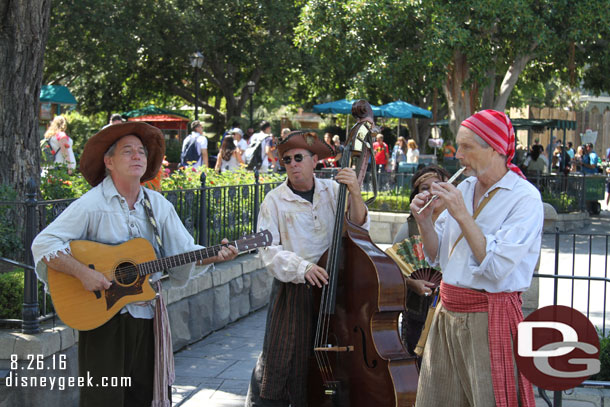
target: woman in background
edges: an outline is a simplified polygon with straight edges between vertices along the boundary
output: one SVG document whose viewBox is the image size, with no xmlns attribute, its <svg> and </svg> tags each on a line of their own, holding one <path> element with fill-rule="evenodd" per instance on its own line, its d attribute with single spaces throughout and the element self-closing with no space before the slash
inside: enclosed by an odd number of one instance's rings
<svg viewBox="0 0 610 407">
<path fill-rule="evenodd" d="M 236 146 L 234 140 L 232 136 L 226 136 L 222 143 L 218 156 L 217 163 L 216 161 L 215 171 L 219 173 L 226 171 L 233 171 L 239 168 L 243 162 L 240 151 Z"/>
<path fill-rule="evenodd" d="M 394 172 L 398 171 L 399 163 L 407 160 L 407 155 L 408 148 L 406 140 L 403 136 L 399 136 L 393 148 L 391 160 L 392 160 L 392 169 Z"/>
<path fill-rule="evenodd" d="M 408 147 L 406 155 L 406 159 L 407 163 L 417 164 L 419 160 L 419 152 L 418 147 L 416 143 L 413 139 L 409 139 L 407 143 L 407 147 Z"/>
<path fill-rule="evenodd" d="M 44 135 L 45 141 L 48 141 L 54 153 L 54 164 L 66 164 L 68 168 L 68 172 L 71 174 L 72 170 L 76 168 L 76 162 L 72 146 L 74 141 L 66 134 L 67 126 L 67 122 L 64 116 L 59 115 L 54 118 Z"/>
<path fill-rule="evenodd" d="M 415 350 L 423 329 L 426 319 L 427 313 L 420 313 L 413 310 L 408 310 L 406 314 L 403 313 L 403 318 L 401 334 L 403 342 L 411 355 L 415 355 Z M 443 168 L 436 165 L 429 165 L 417 171 L 412 178 L 412 191 L 410 197 L 411 201 L 419 192 L 428 191 L 433 183 L 447 181 L 450 177 L 449 173 Z M 425 301 L 426 296 L 434 285 L 428 281 L 409 278 L 405 278 L 407 293 L 407 299 L 415 294 L 418 302 Z M 410 214 L 406 222 L 402 225 L 394 239 L 393 244 L 401 242 L 408 238 L 419 234 L 419 230 L 414 217 Z M 434 222 L 438 217 L 446 208 L 442 205 L 438 205 L 434 210 L 432 218 Z"/>
</svg>

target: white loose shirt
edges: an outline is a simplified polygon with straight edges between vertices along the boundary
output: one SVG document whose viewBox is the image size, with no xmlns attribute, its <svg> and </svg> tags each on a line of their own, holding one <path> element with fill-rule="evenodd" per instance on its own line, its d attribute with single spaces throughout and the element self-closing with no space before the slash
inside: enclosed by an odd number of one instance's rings
<svg viewBox="0 0 610 407">
<path fill-rule="evenodd" d="M 191 139 L 195 137 L 197 141 L 196 142 L 198 145 L 199 159 L 193 167 L 197 168 L 203 165 L 203 158 L 201 154 L 202 148 L 207 150 L 208 146 L 208 142 L 207 138 L 203 135 L 196 132 L 193 132 L 184 139 L 182 147 L 182 152 L 185 152 L 186 146 L 190 144 Z"/>
<path fill-rule="evenodd" d="M 239 149 L 241 153 L 242 161 L 245 161 L 245 151 L 248 147 L 248 144 L 243 138 L 239 140 L 240 141 L 234 140 L 234 142 L 235 146 Z"/>
<path fill-rule="evenodd" d="M 454 243 L 462 232 L 456 220 L 445 210 L 436 221 L 435 228 L 439 241 L 435 262 L 428 261 L 433 267 L 440 264 L 445 282 L 456 286 L 492 292 L 522 292 L 528 289 L 540 254 L 541 238 L 544 215 L 539 191 L 530 183 L 510 170 L 481 198 L 481 202 L 493 189 L 500 188 L 483 209 L 475 221 L 481 230 L 486 240 L 486 256 L 480 265 L 476 259 L 465 237 L 461 238 L 450 257 L 450 253 Z M 475 186 L 477 182 L 476 177 L 469 177 L 457 187 L 462 193 L 467 210 L 472 216 Z"/>
<path fill-rule="evenodd" d="M 154 232 L 143 205 L 143 193 L 141 189 L 133 210 L 130 210 L 126 201 L 117 191 L 111 178 L 107 176 L 104 180 L 66 208 L 63 212 L 34 239 L 32 249 L 37 276 L 43 281 L 47 282 L 47 265 L 42 261 L 43 257 L 48 260 L 56 256 L 59 252 L 70 253 L 69 243 L 74 240 L 88 240 L 111 245 L 116 245 L 138 237 L 143 237 L 150 242 L 154 242 Z M 157 192 L 146 189 L 148 194 L 159 229 L 166 257 L 200 249 L 182 223 L 170 202 Z M 170 279 L 173 285 L 182 286 L 187 282 L 195 263 L 193 263 L 170 269 Z M 126 309 L 134 318 L 154 318 L 154 309 L 151 303 L 145 306 L 130 304 L 126 305 L 122 312 Z M 151 276 L 153 281 L 158 280 L 162 275 L 158 272 Z"/>
<path fill-rule="evenodd" d="M 315 178 L 315 184 L 313 204 L 291 191 L 286 181 L 267 194 L 261 205 L 258 220 L 258 230 L 268 229 L 272 234 L 273 240 L 272 245 L 263 249 L 259 252 L 265 266 L 274 277 L 283 282 L 304 283 L 305 268 L 311 263 L 315 264 L 329 247 L 332 241 L 339 184 L 333 180 Z M 368 230 L 370 226 L 370 218 L 367 210 L 365 223 L 361 227 Z"/>
<path fill-rule="evenodd" d="M 417 149 L 408 149 L 406 155 L 406 162 L 409 163 L 414 164 L 418 163 L 419 157 L 419 150 Z"/>
</svg>

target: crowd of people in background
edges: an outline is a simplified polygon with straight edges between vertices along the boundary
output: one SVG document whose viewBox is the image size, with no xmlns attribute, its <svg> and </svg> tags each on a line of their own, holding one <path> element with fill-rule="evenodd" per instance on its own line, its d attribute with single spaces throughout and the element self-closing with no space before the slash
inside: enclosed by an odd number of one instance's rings
<svg viewBox="0 0 610 407">
<path fill-rule="evenodd" d="M 558 140 L 548 145 L 546 149 L 540 143 L 538 139 L 535 139 L 528 152 L 524 146 L 519 144 L 516 151 L 514 163 L 518 166 L 528 175 L 536 175 L 552 173 L 562 174 L 566 175 L 570 173 L 581 173 L 587 175 L 592 175 L 602 173 L 602 169 L 600 165 L 602 161 L 594 149 L 594 144 L 588 143 L 578 146 L 575 151 L 573 143 L 569 141 L 564 146 L 562 141 Z M 609 148 L 604 159 L 606 160 L 610 159 L 610 150 Z M 551 154 L 547 153 L 552 149 Z"/>
<path fill-rule="evenodd" d="M 272 134 L 272 125 L 267 121 L 263 121 L 259 124 L 257 133 L 251 126 L 244 133 L 239 122 L 234 121 L 221 137 L 219 150 L 216 156 L 208 153 L 208 138 L 204 135 L 203 124 L 196 119 L 189 124 L 191 132 L 182 142 L 180 165 L 197 168 L 202 166 L 212 168 L 219 172 L 232 171 L 244 167 L 251 170 L 285 172 L 277 152 L 277 146 L 291 130 L 283 127 L 278 135 Z M 595 152 L 593 144 L 589 143 L 575 147 L 570 140 L 564 146 L 562 142 L 553 136 L 553 141 L 545 148 L 536 138 L 529 149 L 521 144 L 517 145 L 513 162 L 527 175 L 535 175 L 553 173 L 581 173 L 587 175 L 602 173 L 601 165 L 602 158 Z M 373 145 L 373 152 L 378 172 L 401 172 L 401 167 L 410 165 L 417 169 L 420 159 L 420 151 L 415 140 L 399 136 L 391 148 L 384 140 L 384 134 L 378 134 Z M 70 173 L 74 170 L 77 162 L 73 148 L 73 141 L 67 134 L 67 120 L 60 114 L 50 124 L 41 143 L 46 160 L 44 168 L 60 164 L 66 165 Z M 344 148 L 339 135 L 326 132 L 323 137 L 325 143 L 332 147 L 335 154 L 318 162 L 316 169 L 333 168 L 339 167 Z M 443 145 L 442 153 L 444 160 L 455 158 L 456 148 L 448 142 Z M 105 127 L 124 122 L 120 114 L 113 114 Z M 610 147 L 603 158 L 610 161 Z"/>
</svg>

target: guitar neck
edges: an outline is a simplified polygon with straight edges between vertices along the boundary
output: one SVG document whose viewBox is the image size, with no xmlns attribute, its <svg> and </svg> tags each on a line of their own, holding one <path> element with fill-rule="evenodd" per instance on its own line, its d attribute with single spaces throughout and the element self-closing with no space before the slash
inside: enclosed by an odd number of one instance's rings
<svg viewBox="0 0 610 407">
<path fill-rule="evenodd" d="M 233 246 L 236 247 L 239 253 L 247 252 L 259 248 L 267 246 L 271 243 L 271 237 L 269 231 L 263 231 L 245 238 L 224 244 L 217 245 L 193 251 L 138 264 L 139 274 L 142 276 L 184 265 L 214 257 L 218 254 L 223 247 Z"/>
</svg>

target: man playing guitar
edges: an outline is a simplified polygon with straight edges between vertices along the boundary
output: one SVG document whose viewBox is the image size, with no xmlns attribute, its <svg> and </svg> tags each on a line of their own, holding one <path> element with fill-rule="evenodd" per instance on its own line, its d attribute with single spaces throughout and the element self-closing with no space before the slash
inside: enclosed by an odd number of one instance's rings
<svg viewBox="0 0 610 407">
<path fill-rule="evenodd" d="M 73 203 L 53 222 L 35 238 L 32 249 L 38 277 L 47 283 L 47 268 L 76 277 L 85 289 L 97 294 L 119 283 L 73 257 L 70 246 L 72 241 L 85 240 L 114 245 L 136 238 L 143 238 L 150 242 L 158 254 L 174 255 L 190 250 L 200 249 L 182 223 L 170 202 L 157 192 L 141 187 L 140 183 L 154 178 L 164 156 L 165 144 L 161 130 L 144 123 L 130 122 L 107 127 L 89 139 L 82 154 L 80 166 L 81 173 L 93 188 Z M 81 375 L 91 374 L 94 383 L 100 383 L 102 377 L 131 376 L 131 386 L 126 388 L 97 386 L 81 388 L 80 406 L 150 406 L 154 399 L 155 405 L 171 405 L 171 376 L 173 362 L 168 320 L 163 301 L 130 302 L 108 321 L 96 328 L 79 332 L 79 369 Z M 170 280 L 175 285 L 185 285 L 195 264 L 191 263 L 169 269 Z M 199 262 L 203 264 L 233 259 L 238 251 L 231 246 L 221 248 L 216 255 Z M 152 274 L 152 281 L 159 280 L 161 273 Z"/>
</svg>

